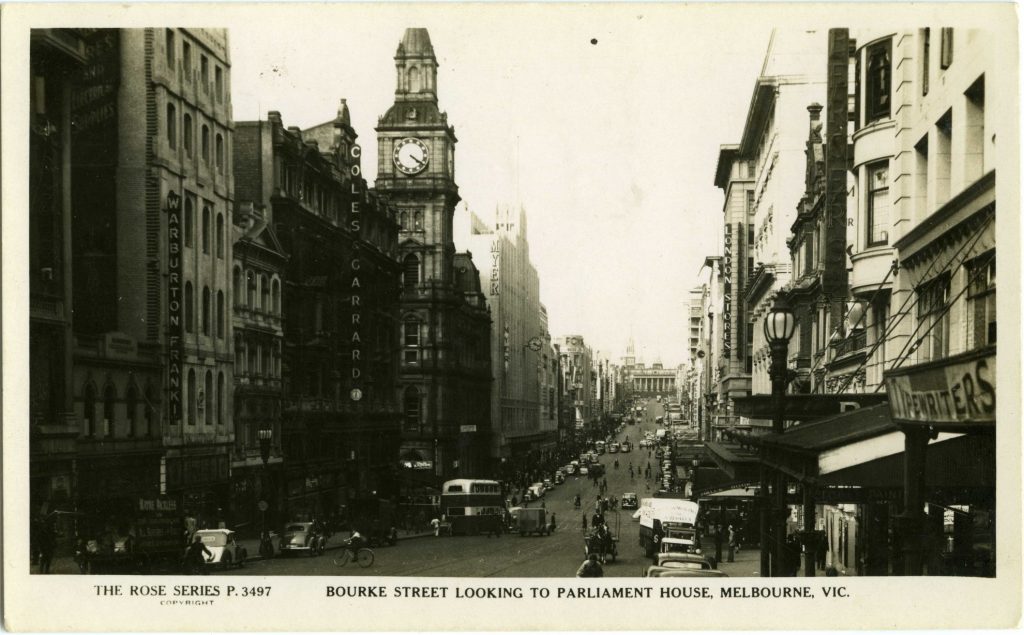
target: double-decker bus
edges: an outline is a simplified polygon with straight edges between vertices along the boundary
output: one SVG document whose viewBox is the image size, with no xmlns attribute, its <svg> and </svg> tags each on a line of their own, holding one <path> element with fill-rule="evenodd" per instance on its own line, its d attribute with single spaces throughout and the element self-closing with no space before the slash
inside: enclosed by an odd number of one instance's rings
<svg viewBox="0 0 1024 635">
<path fill-rule="evenodd" d="M 471 535 L 492 530 L 501 521 L 506 509 L 501 486 L 497 481 L 476 479 L 456 479 L 444 482 L 440 499 L 441 512 L 446 516 L 451 526 L 452 533 Z"/>
</svg>

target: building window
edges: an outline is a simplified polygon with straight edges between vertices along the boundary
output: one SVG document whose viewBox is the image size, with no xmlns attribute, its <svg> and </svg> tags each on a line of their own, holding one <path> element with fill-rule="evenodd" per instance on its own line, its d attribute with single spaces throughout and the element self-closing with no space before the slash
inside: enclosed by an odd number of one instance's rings
<svg viewBox="0 0 1024 635">
<path fill-rule="evenodd" d="M 218 132 L 215 137 L 215 156 L 217 171 L 223 173 L 224 169 L 224 143 L 223 136 Z"/>
<path fill-rule="evenodd" d="M 219 104 L 223 102 L 223 86 L 224 82 L 223 77 L 223 69 L 217 65 L 215 68 L 215 86 L 216 100 Z"/>
<path fill-rule="evenodd" d="M 158 430 L 157 408 L 155 407 L 156 399 L 155 392 L 151 385 L 147 385 L 145 393 L 145 407 L 144 407 L 146 423 L 146 429 L 144 432 L 145 436 L 150 436 L 155 434 Z"/>
<path fill-rule="evenodd" d="M 925 96 L 929 93 L 930 71 L 930 28 L 924 28 L 922 34 L 922 95 Z"/>
<path fill-rule="evenodd" d="M 173 29 L 165 29 L 165 41 L 166 63 L 168 69 L 173 73 L 175 68 L 175 38 Z"/>
<path fill-rule="evenodd" d="M 420 276 L 420 262 L 418 257 L 414 254 L 408 254 L 403 261 L 403 284 L 406 289 L 410 289 L 419 284 Z"/>
<path fill-rule="evenodd" d="M 210 305 L 211 295 L 210 288 L 204 285 L 202 296 L 202 333 L 205 337 L 210 335 L 211 309 Z"/>
<path fill-rule="evenodd" d="M 193 149 L 193 138 L 194 134 L 193 127 L 193 120 L 191 115 L 186 113 L 183 117 L 183 144 L 188 157 L 192 157 Z"/>
<path fill-rule="evenodd" d="M 973 343 L 975 348 L 996 344 L 996 258 L 993 250 L 971 261 L 968 267 L 969 285 L 968 299 L 969 305 L 969 317 L 972 321 Z"/>
<path fill-rule="evenodd" d="M 201 157 L 204 163 L 208 164 L 210 157 L 210 131 L 208 126 L 204 124 L 201 129 Z"/>
<path fill-rule="evenodd" d="M 191 197 L 187 195 L 185 202 L 184 231 L 184 241 L 186 247 L 193 247 L 194 221 L 194 204 Z"/>
<path fill-rule="evenodd" d="M 216 248 L 216 254 L 218 258 L 223 259 L 224 257 L 225 246 L 224 239 L 224 218 L 223 214 L 218 213 L 216 220 L 216 230 L 215 234 Z"/>
<path fill-rule="evenodd" d="M 200 55 L 200 79 L 202 86 L 203 93 L 209 94 L 210 87 L 209 82 L 210 82 L 209 75 L 209 61 L 207 55 Z"/>
<path fill-rule="evenodd" d="M 890 221 L 890 205 L 888 175 L 888 160 L 867 167 L 868 190 L 867 205 L 867 225 L 868 233 L 867 240 L 868 246 L 883 245 L 888 243 L 888 232 Z"/>
<path fill-rule="evenodd" d="M 223 291 L 217 291 L 217 313 L 216 317 L 217 323 L 217 338 L 222 340 L 225 336 L 225 325 L 224 302 L 224 295 Z"/>
<path fill-rule="evenodd" d="M 211 216 L 210 207 L 204 204 L 202 216 L 202 225 L 201 229 L 202 233 L 201 239 L 202 245 L 202 250 L 205 255 L 210 253 Z"/>
<path fill-rule="evenodd" d="M 183 40 L 182 47 L 182 64 L 184 77 L 187 81 L 191 81 L 192 76 L 191 57 L 191 44 L 187 41 Z"/>
<path fill-rule="evenodd" d="M 949 68 L 953 61 L 953 28 L 942 28 L 940 36 L 940 68 L 944 70 Z"/>
<path fill-rule="evenodd" d="M 194 333 L 194 295 L 192 283 L 190 281 L 185 283 L 184 300 L 185 324 L 185 329 L 187 333 Z"/>
<path fill-rule="evenodd" d="M 919 287 L 917 291 L 918 297 L 918 332 L 919 362 L 925 362 L 946 357 L 949 352 L 949 339 L 950 319 L 948 307 L 950 292 L 950 274 L 946 272 Z"/>
<path fill-rule="evenodd" d="M 415 386 L 410 386 L 405 389 L 403 396 L 403 416 L 406 428 L 414 430 L 419 428 L 421 421 L 421 400 L 419 392 Z"/>
<path fill-rule="evenodd" d="M 260 308 L 264 313 L 269 313 L 271 308 L 269 281 L 266 275 L 262 275 L 260 278 L 260 295 L 261 299 Z"/>
<path fill-rule="evenodd" d="M 242 282 L 241 268 L 236 266 L 233 270 L 233 274 L 232 278 L 234 299 L 234 304 L 236 307 L 243 306 L 244 301 L 244 297 L 243 293 L 244 289 Z"/>
<path fill-rule="evenodd" d="M 248 271 L 246 275 L 247 279 L 247 305 L 250 310 L 253 310 L 257 308 L 256 303 L 256 291 L 257 283 L 255 274 L 251 271 Z"/>
<path fill-rule="evenodd" d="M 423 219 L 421 211 L 415 211 L 413 215 L 414 231 L 421 231 L 423 228 Z"/>
<path fill-rule="evenodd" d="M 104 427 L 102 431 L 102 435 L 108 437 L 113 435 L 115 424 L 115 411 L 116 391 L 112 385 L 108 385 L 105 389 L 104 394 L 104 405 L 103 407 Z"/>
<path fill-rule="evenodd" d="M 865 80 L 866 84 L 865 99 L 865 124 L 890 116 L 891 102 L 891 39 L 878 43 L 868 48 L 866 53 L 867 65 Z"/>
<path fill-rule="evenodd" d="M 985 127 L 985 78 L 982 74 L 965 92 L 965 144 L 964 155 L 965 183 L 971 183 L 981 177 L 985 170 L 985 152 L 986 138 Z"/>
<path fill-rule="evenodd" d="M 177 137 L 176 126 L 177 121 L 176 114 L 176 107 L 172 104 L 168 103 L 166 107 L 166 117 L 167 115 L 166 130 L 169 147 L 175 150 Z"/>
<path fill-rule="evenodd" d="M 224 408 L 225 398 L 224 394 L 225 386 L 225 377 L 223 372 L 219 372 L 218 377 L 216 399 L 216 421 L 217 425 L 225 425 Z"/>
<path fill-rule="evenodd" d="M 408 229 L 408 212 L 403 210 L 400 214 L 400 222 L 399 222 L 401 229 L 406 230 Z"/>
<path fill-rule="evenodd" d="M 404 347 L 403 360 L 408 363 L 416 363 L 419 359 L 420 337 L 421 322 L 416 319 L 412 318 L 406 320 L 403 324 L 403 345 Z"/>
<path fill-rule="evenodd" d="M 90 384 L 85 387 L 83 398 L 83 415 L 85 427 L 84 432 L 86 436 L 94 437 L 96 430 L 96 415 L 95 411 L 96 405 L 96 391 L 94 385 Z"/>
<path fill-rule="evenodd" d="M 196 406 L 197 398 L 195 373 L 194 369 L 190 369 L 188 374 L 187 389 L 187 409 L 188 425 L 195 425 L 197 421 L 197 411 Z"/>
<path fill-rule="evenodd" d="M 214 415 L 210 406 L 214 401 L 213 375 L 211 371 L 208 370 L 205 375 L 205 382 L 203 399 L 204 421 L 204 425 L 212 425 L 214 420 Z"/>
<path fill-rule="evenodd" d="M 125 403 L 126 420 L 128 425 L 127 436 L 136 436 L 138 431 L 136 430 L 137 420 L 137 391 L 135 386 L 129 386 L 126 394 Z"/>
<path fill-rule="evenodd" d="M 272 309 L 274 315 L 280 315 L 281 308 L 280 305 L 280 284 L 279 280 L 275 278 L 272 282 L 272 300 L 273 304 Z"/>
</svg>

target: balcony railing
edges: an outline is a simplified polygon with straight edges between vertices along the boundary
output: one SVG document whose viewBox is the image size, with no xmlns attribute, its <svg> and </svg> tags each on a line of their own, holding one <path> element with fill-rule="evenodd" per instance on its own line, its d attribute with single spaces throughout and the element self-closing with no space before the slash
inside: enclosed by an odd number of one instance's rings
<svg viewBox="0 0 1024 635">
<path fill-rule="evenodd" d="M 844 338 L 837 341 L 832 344 L 836 357 L 840 357 L 862 350 L 866 348 L 866 331 L 862 330 L 858 330 Z"/>
</svg>

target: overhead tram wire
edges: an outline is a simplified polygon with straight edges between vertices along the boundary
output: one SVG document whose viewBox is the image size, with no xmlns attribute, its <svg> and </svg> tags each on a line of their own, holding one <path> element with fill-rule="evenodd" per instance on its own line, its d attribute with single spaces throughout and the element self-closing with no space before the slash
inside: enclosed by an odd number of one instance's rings
<svg viewBox="0 0 1024 635">
<path fill-rule="evenodd" d="M 917 295 L 911 292 L 900 306 L 896 313 L 889 317 L 884 334 L 871 348 L 865 358 L 851 374 L 838 392 L 845 390 L 852 381 L 857 372 L 864 368 L 877 350 L 881 346 L 889 339 L 894 328 L 900 324 L 909 312 L 917 305 Z M 942 269 L 948 268 L 966 249 L 972 249 L 980 239 L 985 229 L 994 219 L 996 213 L 992 210 L 977 231 L 976 236 L 969 242 L 965 242 L 950 258 Z M 931 276 L 932 271 L 939 260 L 934 260 L 928 268 L 920 276 L 913 286 L 915 288 Z M 954 270 L 959 268 L 969 258 L 965 257 L 955 266 Z M 908 308 L 907 303 L 913 301 L 912 305 Z"/>
<path fill-rule="evenodd" d="M 995 258 L 995 254 L 993 253 L 981 263 L 981 265 L 972 274 L 962 289 L 952 298 L 948 302 L 945 307 L 938 316 L 940 318 L 948 313 L 958 299 L 970 290 L 971 286 L 980 274 L 984 273 L 989 263 Z M 924 339 L 939 323 L 939 318 L 932 321 L 929 327 L 920 337 L 915 340 L 913 345 L 908 351 L 906 346 L 910 344 L 909 338 L 907 343 L 897 356 L 897 359 L 890 371 L 897 369 L 909 358 L 911 354 L 917 350 Z M 877 392 L 883 384 L 879 384 L 874 391 Z"/>
<path fill-rule="evenodd" d="M 887 271 L 885 276 L 875 289 L 871 297 L 868 301 L 868 305 L 873 305 L 874 301 L 889 278 L 897 268 L 897 261 L 894 260 L 893 264 Z M 810 370 L 809 373 L 813 374 L 818 368 L 829 357 L 823 354 L 821 357 Z M 863 311 L 860 317 L 850 330 L 853 331 L 857 328 L 866 315 L 867 311 Z M 837 324 L 833 328 L 828 340 L 831 342 L 831 338 L 836 334 L 841 325 Z M 824 386 L 824 381 L 820 384 L 816 384 L 811 394 L 817 394 L 819 387 Z M 842 320 L 845 322 L 848 318 L 853 309 L 852 305 Z"/>
</svg>

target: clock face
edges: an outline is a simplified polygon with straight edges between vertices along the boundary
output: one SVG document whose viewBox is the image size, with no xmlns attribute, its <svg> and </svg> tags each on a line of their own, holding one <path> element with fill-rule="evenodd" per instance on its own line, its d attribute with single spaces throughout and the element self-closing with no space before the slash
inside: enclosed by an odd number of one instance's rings
<svg viewBox="0 0 1024 635">
<path fill-rule="evenodd" d="M 399 142 L 394 151 L 393 159 L 396 166 L 401 172 L 408 174 L 417 174 L 425 169 L 429 160 L 428 155 L 428 148 L 423 142 L 418 139 L 412 138 L 406 138 Z"/>
</svg>

